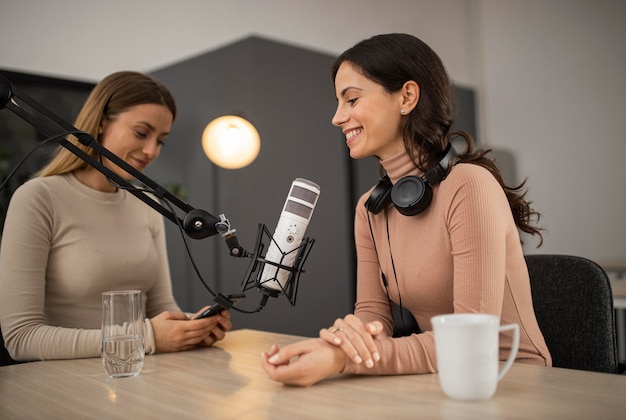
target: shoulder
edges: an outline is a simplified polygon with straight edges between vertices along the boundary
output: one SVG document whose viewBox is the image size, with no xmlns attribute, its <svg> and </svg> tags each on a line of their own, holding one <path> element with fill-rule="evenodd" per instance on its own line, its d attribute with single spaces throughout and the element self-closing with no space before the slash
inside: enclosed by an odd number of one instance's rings
<svg viewBox="0 0 626 420">
<path fill-rule="evenodd" d="M 494 176 L 484 167 L 476 164 L 468 163 L 457 163 L 451 170 L 445 180 L 452 180 L 470 182 L 474 182 L 479 181 L 488 182 L 492 180 L 497 182 Z"/>
<path fill-rule="evenodd" d="M 16 199 L 28 199 L 37 197 L 40 198 L 44 197 L 50 194 L 50 191 L 61 187 L 63 183 L 62 176 L 51 176 L 49 177 L 39 177 L 28 180 L 15 190 L 13 197 Z"/>
<path fill-rule="evenodd" d="M 489 170 L 479 165 L 467 163 L 459 163 L 453 167 L 448 176 L 441 182 L 439 190 L 439 196 L 443 205 L 453 211 L 464 209 L 481 209 L 490 214 L 501 212 L 510 212 L 508 200 L 502 186 L 499 182 Z"/>
<path fill-rule="evenodd" d="M 7 211 L 7 221 L 22 223 L 36 223 L 35 220 L 50 220 L 54 217 L 56 204 L 55 198 L 58 194 L 58 186 L 63 184 L 63 179 L 59 176 L 41 177 L 30 179 L 16 189 L 11 197 Z"/>
<path fill-rule="evenodd" d="M 447 190 L 449 189 L 456 190 L 464 188 L 474 189 L 478 189 L 485 193 L 490 192 L 494 193 L 503 192 L 501 185 L 491 172 L 487 169 L 479 165 L 467 163 L 459 163 L 454 166 L 448 175 L 441 183 L 441 188 Z"/>
</svg>

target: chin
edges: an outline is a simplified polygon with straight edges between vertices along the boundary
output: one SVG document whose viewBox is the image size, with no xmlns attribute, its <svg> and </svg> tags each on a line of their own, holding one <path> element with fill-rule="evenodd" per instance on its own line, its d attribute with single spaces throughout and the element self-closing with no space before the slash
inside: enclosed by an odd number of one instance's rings
<svg viewBox="0 0 626 420">
<path fill-rule="evenodd" d="M 356 150 L 350 150 L 350 157 L 353 159 L 362 159 L 371 156 L 371 154 L 363 153 L 360 152 Z"/>
<path fill-rule="evenodd" d="M 123 172 L 123 173 L 119 175 L 125 180 L 131 182 L 135 180 L 136 178 L 132 175 L 126 172 Z M 139 172 L 141 172 L 140 170 Z"/>
<path fill-rule="evenodd" d="M 349 153 L 351 158 L 355 159 L 359 159 L 363 157 L 358 151 L 358 149 L 354 148 L 349 148 Z"/>
</svg>

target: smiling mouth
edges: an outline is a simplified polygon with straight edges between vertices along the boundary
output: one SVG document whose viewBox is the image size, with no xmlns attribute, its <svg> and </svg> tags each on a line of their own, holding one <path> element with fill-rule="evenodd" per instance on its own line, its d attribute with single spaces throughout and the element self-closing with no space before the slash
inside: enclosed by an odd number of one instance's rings
<svg viewBox="0 0 626 420">
<path fill-rule="evenodd" d="M 137 159 L 133 159 L 134 163 L 133 167 L 134 166 L 139 169 L 144 169 L 148 166 L 149 162 Z"/>
<path fill-rule="evenodd" d="M 355 129 L 350 131 L 345 134 L 346 140 L 348 140 L 348 141 L 355 136 L 361 133 L 363 130 L 359 128 L 360 129 Z"/>
</svg>

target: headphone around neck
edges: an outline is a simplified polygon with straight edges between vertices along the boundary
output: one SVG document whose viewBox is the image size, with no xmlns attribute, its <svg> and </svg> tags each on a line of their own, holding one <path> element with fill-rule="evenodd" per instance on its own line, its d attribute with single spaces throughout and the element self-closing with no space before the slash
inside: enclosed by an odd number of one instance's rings
<svg viewBox="0 0 626 420">
<path fill-rule="evenodd" d="M 443 157 L 435 167 L 426 172 L 423 178 L 416 176 L 407 176 L 399 180 L 396 184 L 392 184 L 387 174 L 381 179 L 373 190 L 365 204 L 368 211 L 374 214 L 378 213 L 389 206 L 390 200 L 399 212 L 406 216 L 411 216 L 416 215 L 424 211 L 429 205 L 432 199 L 432 185 L 435 185 L 442 181 L 446 176 L 451 159 L 457 156 L 456 150 L 449 143 Z"/>
</svg>

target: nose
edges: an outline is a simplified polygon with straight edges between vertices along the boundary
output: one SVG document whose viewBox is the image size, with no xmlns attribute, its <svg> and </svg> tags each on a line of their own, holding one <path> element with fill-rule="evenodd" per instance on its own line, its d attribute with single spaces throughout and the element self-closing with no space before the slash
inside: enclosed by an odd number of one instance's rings
<svg viewBox="0 0 626 420">
<path fill-rule="evenodd" d="M 338 127 L 340 126 L 348 120 L 348 113 L 345 112 L 341 106 L 339 104 L 334 115 L 331 121 L 333 125 Z"/>
<path fill-rule="evenodd" d="M 147 141 L 142 149 L 143 154 L 150 159 L 154 159 L 159 155 L 160 151 L 160 146 L 158 142 L 159 141 L 155 139 L 153 140 Z"/>
</svg>

